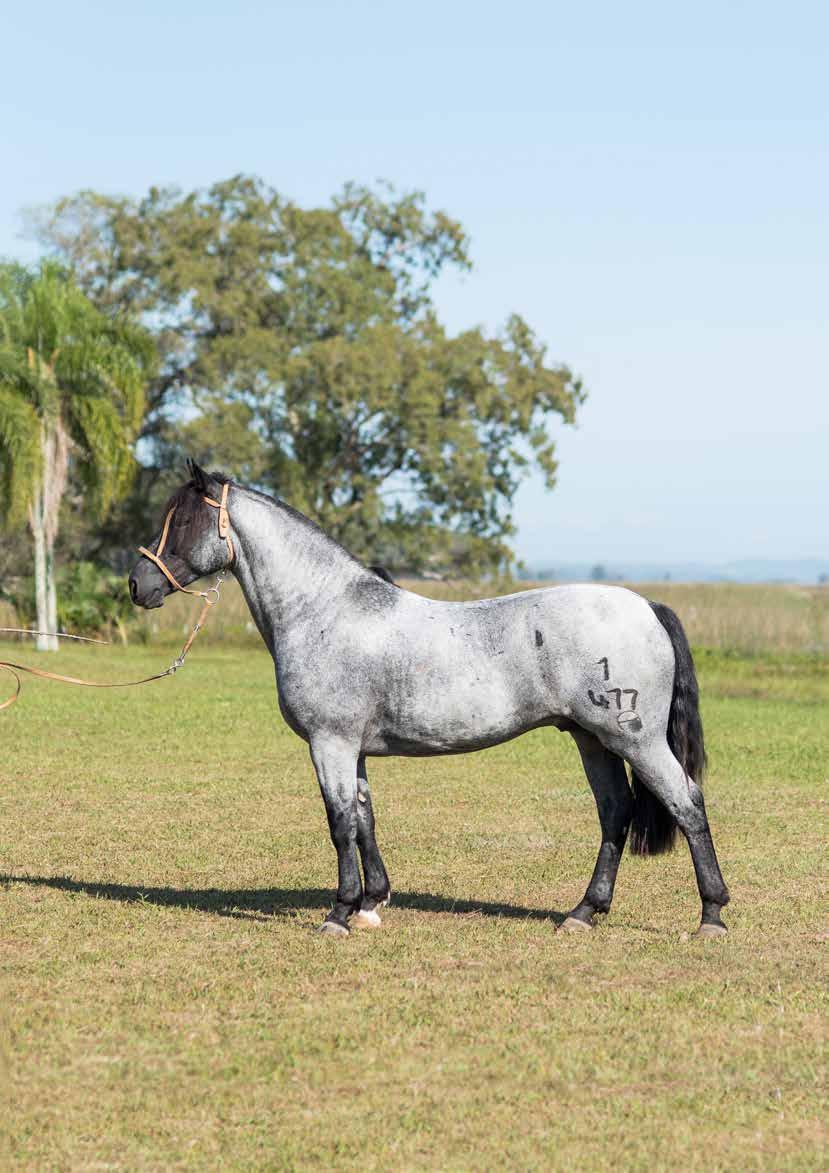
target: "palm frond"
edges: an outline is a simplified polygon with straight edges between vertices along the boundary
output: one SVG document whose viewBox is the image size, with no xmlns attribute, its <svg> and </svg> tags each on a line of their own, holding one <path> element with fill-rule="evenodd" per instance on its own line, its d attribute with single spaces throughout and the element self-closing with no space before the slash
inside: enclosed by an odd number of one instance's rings
<svg viewBox="0 0 829 1173">
<path fill-rule="evenodd" d="M 78 467 L 85 485 L 99 507 L 106 512 L 112 503 L 130 484 L 134 470 L 134 461 L 123 419 L 112 402 L 102 397 L 80 396 L 74 401 L 70 423 L 71 435 L 78 448 Z"/>
<path fill-rule="evenodd" d="M 118 408 L 131 439 L 140 426 L 145 406 L 145 374 L 140 362 L 129 348 L 112 336 L 98 335 L 73 342 L 62 349 L 56 367 L 56 375 L 62 387 L 73 396 L 90 396 L 107 398 Z"/>
<path fill-rule="evenodd" d="M 37 414 L 31 404 L 22 399 L 15 390 L 0 385 L 0 517 L 8 524 L 16 522 L 24 516 L 40 472 L 40 450 L 39 446 L 40 426 Z"/>
<path fill-rule="evenodd" d="M 18 508 L 26 486 L 37 473 L 39 425 L 65 427 L 77 445 L 72 458 L 97 507 L 106 508 L 130 484 L 134 463 L 130 445 L 138 432 L 145 406 L 145 385 L 155 361 L 155 350 L 148 332 L 125 320 L 106 316 L 92 304 L 62 267 L 47 260 L 32 272 L 18 265 L 0 265 L 0 388 L 3 392 L 4 423 L 0 425 L 0 491 Z M 25 429 L 34 420 L 35 449 L 26 449 Z"/>
</svg>

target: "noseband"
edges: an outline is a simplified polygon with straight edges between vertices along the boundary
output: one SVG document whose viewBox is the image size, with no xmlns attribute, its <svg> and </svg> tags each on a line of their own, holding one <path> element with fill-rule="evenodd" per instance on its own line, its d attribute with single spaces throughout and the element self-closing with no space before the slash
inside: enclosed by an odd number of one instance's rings
<svg viewBox="0 0 829 1173">
<path fill-rule="evenodd" d="M 177 507 L 173 506 L 167 514 L 160 539 L 155 554 L 145 547 L 139 547 L 139 553 L 146 557 L 155 564 L 175 589 L 181 592 L 204 597 L 206 592 L 192 590 L 180 584 L 161 558 L 167 539 L 172 518 Z M 227 507 L 227 499 L 230 485 L 226 482 L 223 486 L 220 502 L 204 495 L 202 500 L 212 507 L 218 509 L 218 535 L 226 541 L 229 557 L 227 567 L 232 564 L 235 554 L 229 531 L 229 517 Z"/>
</svg>

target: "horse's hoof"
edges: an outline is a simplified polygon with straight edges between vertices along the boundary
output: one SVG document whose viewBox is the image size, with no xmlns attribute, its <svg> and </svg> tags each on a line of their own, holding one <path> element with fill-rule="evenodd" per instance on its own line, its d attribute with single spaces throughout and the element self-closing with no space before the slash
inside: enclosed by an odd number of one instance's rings
<svg viewBox="0 0 829 1173">
<path fill-rule="evenodd" d="M 719 938 L 727 935 L 727 929 L 723 924 L 719 923 L 703 922 L 694 935 L 697 939 L 710 939 Z"/>
<path fill-rule="evenodd" d="M 389 905 L 391 901 L 391 888 L 384 899 L 378 902 L 378 907 L 385 907 Z"/>
<path fill-rule="evenodd" d="M 382 922 L 380 917 L 376 910 L 372 909 L 361 909 L 352 915 L 350 922 L 350 926 L 361 928 L 377 928 L 381 926 Z"/>
<path fill-rule="evenodd" d="M 565 932 L 588 931 L 592 930 L 592 925 L 578 918 L 569 915 L 558 928 L 557 932 Z"/>
<path fill-rule="evenodd" d="M 323 934 L 335 937 L 347 937 L 349 934 L 349 929 L 345 926 L 333 921 L 324 921 L 319 927 L 319 932 Z"/>
</svg>

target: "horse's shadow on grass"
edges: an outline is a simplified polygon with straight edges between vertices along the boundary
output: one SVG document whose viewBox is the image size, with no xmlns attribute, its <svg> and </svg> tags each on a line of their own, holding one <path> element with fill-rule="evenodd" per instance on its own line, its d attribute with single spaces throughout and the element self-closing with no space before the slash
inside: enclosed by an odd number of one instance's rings
<svg viewBox="0 0 829 1173">
<path fill-rule="evenodd" d="M 333 895 L 332 890 L 315 888 L 277 888 L 230 890 L 222 889 L 182 889 L 76 880 L 66 876 L 37 876 L 0 874 L 0 887 L 21 884 L 127 903 L 141 903 L 198 911 L 219 916 L 264 921 L 276 917 L 293 918 L 300 910 L 313 909 L 323 911 L 331 906 Z M 393 890 L 392 903 L 395 908 L 462 915 L 475 914 L 498 918 L 551 921 L 559 925 L 567 915 L 557 910 L 546 911 L 504 903 L 456 899 L 437 894 Z"/>
</svg>

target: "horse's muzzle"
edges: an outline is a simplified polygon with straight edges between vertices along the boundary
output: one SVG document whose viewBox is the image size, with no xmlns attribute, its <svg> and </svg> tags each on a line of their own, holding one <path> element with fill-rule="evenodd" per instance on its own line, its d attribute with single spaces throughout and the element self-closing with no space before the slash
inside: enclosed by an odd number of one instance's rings
<svg viewBox="0 0 829 1173">
<path fill-rule="evenodd" d="M 129 589 L 132 602 L 137 606 L 147 609 L 152 609 L 161 607 L 167 594 L 171 593 L 168 583 L 160 573 L 148 560 L 142 559 L 134 567 L 129 577 Z"/>
</svg>

